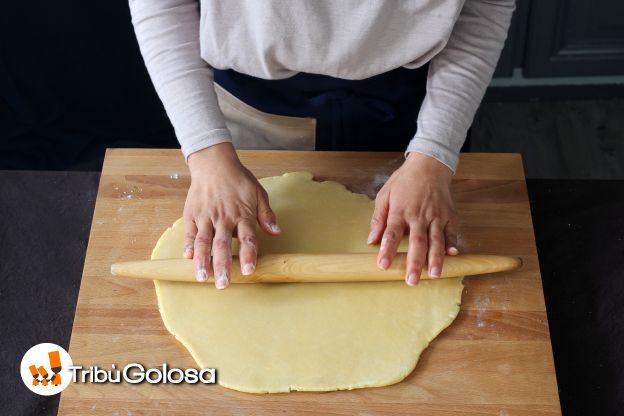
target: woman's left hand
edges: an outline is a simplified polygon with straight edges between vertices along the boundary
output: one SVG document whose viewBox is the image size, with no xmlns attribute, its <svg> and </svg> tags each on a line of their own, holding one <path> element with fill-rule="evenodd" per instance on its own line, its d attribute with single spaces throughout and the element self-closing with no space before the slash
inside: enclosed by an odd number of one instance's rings
<svg viewBox="0 0 624 416">
<path fill-rule="evenodd" d="M 378 193 L 375 202 L 375 210 L 372 218 L 368 243 L 373 244 L 382 241 L 376 263 L 382 269 L 386 269 L 390 266 L 405 232 L 409 232 L 409 243 L 406 266 L 405 280 L 410 286 L 418 283 L 423 266 L 428 265 L 428 274 L 432 277 L 440 277 L 445 253 L 449 255 L 458 255 L 457 240 L 457 232 L 458 222 L 451 193 L 452 171 L 445 165 L 433 158 L 416 152 L 411 152 L 401 167 L 395 171 Z"/>
</svg>

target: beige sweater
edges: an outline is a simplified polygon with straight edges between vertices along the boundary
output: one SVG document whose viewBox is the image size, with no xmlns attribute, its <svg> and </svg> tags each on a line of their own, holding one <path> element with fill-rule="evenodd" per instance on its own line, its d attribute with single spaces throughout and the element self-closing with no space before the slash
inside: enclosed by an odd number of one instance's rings
<svg viewBox="0 0 624 416">
<path fill-rule="evenodd" d="M 175 130 L 185 156 L 212 145 L 231 140 L 217 102 L 211 68 L 230 69 L 263 79 L 280 79 L 302 72 L 321 74 L 347 79 L 364 79 L 399 67 L 416 68 L 430 61 L 427 84 L 427 93 L 419 114 L 417 131 L 406 150 L 419 152 L 434 157 L 455 171 L 460 148 L 497 63 L 515 5 L 512 0 L 200 0 L 130 0 L 132 20 L 146 66 Z"/>
</svg>

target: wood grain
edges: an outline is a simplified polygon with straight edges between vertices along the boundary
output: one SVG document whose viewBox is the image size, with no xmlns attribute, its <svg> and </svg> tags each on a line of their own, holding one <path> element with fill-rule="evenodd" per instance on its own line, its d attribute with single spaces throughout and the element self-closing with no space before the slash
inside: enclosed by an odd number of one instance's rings
<svg viewBox="0 0 624 416">
<path fill-rule="evenodd" d="M 511 154 L 463 154 L 453 185 L 462 227 L 460 243 L 461 252 L 521 256 L 525 262 L 519 271 L 466 279 L 461 309 L 458 319 L 425 350 L 415 371 L 404 381 L 390 387 L 327 393 L 295 393 L 271 395 L 253 395 L 229 390 L 219 386 L 187 385 L 72 384 L 62 393 L 59 414 L 179 414 L 183 415 L 216 414 L 306 414 L 351 415 L 355 414 L 430 415 L 472 414 L 485 415 L 559 415 L 560 411 L 551 347 L 527 194 L 520 156 Z M 114 149 L 108 151 L 103 168 L 70 345 L 70 353 L 75 364 L 108 368 L 138 361 L 146 367 L 168 365 L 183 368 L 196 366 L 188 352 L 164 327 L 159 314 L 152 281 L 113 278 L 109 272 L 112 262 L 148 258 L 155 243 L 164 230 L 180 217 L 190 179 L 184 161 L 177 150 Z M 359 153 L 272 151 L 240 151 L 241 160 L 259 177 L 278 175 L 290 171 L 310 171 L 320 180 L 330 179 L 341 182 L 353 191 L 367 194 L 372 197 L 402 160 L 402 155 L 395 153 Z"/>
</svg>

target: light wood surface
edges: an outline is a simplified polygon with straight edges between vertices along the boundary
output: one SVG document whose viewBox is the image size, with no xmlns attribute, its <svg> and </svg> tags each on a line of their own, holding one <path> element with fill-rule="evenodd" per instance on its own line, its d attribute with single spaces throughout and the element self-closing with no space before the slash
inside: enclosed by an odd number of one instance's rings
<svg viewBox="0 0 624 416">
<path fill-rule="evenodd" d="M 298 254 L 266 254 L 258 257 L 256 270 L 252 275 L 244 276 L 238 267 L 233 267 L 230 278 L 232 283 L 242 284 L 255 283 L 320 283 L 353 282 L 395 281 L 404 280 L 406 265 L 406 253 L 397 253 L 391 266 L 385 270 L 379 269 L 376 262 L 377 255 L 373 253 L 343 254 Z M 192 259 L 162 259 L 160 260 L 144 260 L 115 263 L 111 266 L 111 274 L 121 277 L 190 282 L 196 282 Z M 521 266 L 521 259 L 516 257 L 489 255 L 466 255 L 446 256 L 440 278 L 445 278 L 486 274 L 514 270 Z M 425 268 L 421 274 L 420 279 L 432 279 Z M 215 281 L 212 277 L 208 281 Z"/>
<path fill-rule="evenodd" d="M 453 185 L 461 225 L 460 248 L 464 253 L 479 253 L 523 257 L 523 267 L 516 271 L 466 279 L 460 312 L 455 322 L 433 341 L 422 355 L 415 371 L 402 382 L 388 387 L 326 393 L 301 392 L 272 395 L 252 395 L 210 385 L 72 384 L 62 393 L 59 414 L 184 415 L 215 414 L 261 415 L 292 414 L 373 415 L 445 415 L 458 414 L 499 415 L 560 415 L 556 381 L 530 212 L 520 156 L 508 154 L 463 154 Z M 196 366 L 189 353 L 165 328 L 160 317 L 152 282 L 138 279 L 120 279 L 109 274 L 112 262 L 148 259 L 155 243 L 164 230 L 180 217 L 190 180 L 184 161 L 177 150 L 142 150 L 115 149 L 107 152 L 98 194 L 69 351 L 75 364 L 109 369 L 114 362 L 118 368 L 136 361 L 147 367 L 161 367 L 164 361 L 171 367 L 189 368 Z M 290 171 L 311 171 L 318 180 L 332 179 L 343 183 L 351 190 L 373 196 L 403 159 L 399 153 L 362 153 L 241 151 L 241 160 L 259 177 L 277 175 Z"/>
</svg>

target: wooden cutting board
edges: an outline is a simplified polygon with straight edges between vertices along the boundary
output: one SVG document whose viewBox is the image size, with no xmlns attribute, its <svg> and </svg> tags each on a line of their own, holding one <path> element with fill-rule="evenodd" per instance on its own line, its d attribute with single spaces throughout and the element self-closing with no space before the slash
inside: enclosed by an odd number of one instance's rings
<svg viewBox="0 0 624 416">
<path fill-rule="evenodd" d="M 72 384 L 62 394 L 59 414 L 181 414 L 186 415 L 199 414 L 328 414 L 449 415 L 457 413 L 487 415 L 560 415 L 556 380 L 531 217 L 520 155 L 510 154 L 463 154 L 453 186 L 462 228 L 461 246 L 465 252 L 522 256 L 525 266 L 518 272 L 466 279 L 461 310 L 455 322 L 433 341 L 423 354 L 414 372 L 402 382 L 388 387 L 324 393 L 301 392 L 271 395 L 253 395 L 230 390 L 216 385 Z M 109 273 L 110 264 L 116 261 L 148 259 L 155 243 L 163 231 L 180 217 L 190 180 L 186 165 L 178 150 L 155 150 L 115 149 L 107 152 L 101 177 L 69 351 L 75 365 L 123 368 L 127 363 L 138 362 L 146 367 L 161 367 L 196 368 L 188 351 L 165 329 L 159 314 L 153 283 L 148 281 L 113 278 Z M 241 160 L 258 177 L 278 175 L 290 171 L 311 171 L 318 180 L 337 180 L 355 192 L 365 193 L 372 197 L 403 159 L 402 154 L 274 151 L 240 151 Z"/>
</svg>

